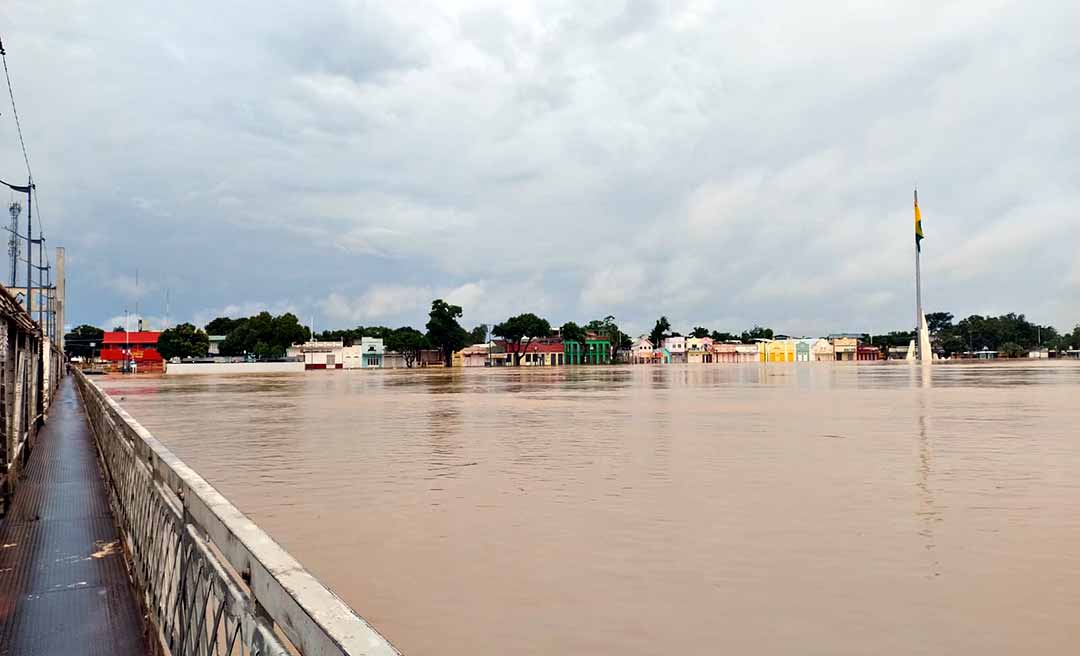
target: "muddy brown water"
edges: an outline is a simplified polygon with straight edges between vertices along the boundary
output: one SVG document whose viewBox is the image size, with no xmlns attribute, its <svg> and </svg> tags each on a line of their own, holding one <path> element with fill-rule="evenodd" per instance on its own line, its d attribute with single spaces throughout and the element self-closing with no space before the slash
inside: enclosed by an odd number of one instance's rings
<svg viewBox="0 0 1080 656">
<path fill-rule="evenodd" d="M 1044 362 L 917 367 L 887 364 L 724 365 L 308 372 L 290 375 L 108 378 L 99 382 L 132 414 L 407 654 L 811 654 L 1074 653 L 1080 643 L 1080 364 Z"/>
</svg>

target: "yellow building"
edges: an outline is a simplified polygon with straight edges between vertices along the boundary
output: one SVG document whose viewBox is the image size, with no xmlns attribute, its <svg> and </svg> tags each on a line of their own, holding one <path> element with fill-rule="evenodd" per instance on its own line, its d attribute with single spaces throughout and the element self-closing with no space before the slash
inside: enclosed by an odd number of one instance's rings
<svg viewBox="0 0 1080 656">
<path fill-rule="evenodd" d="M 796 358 L 796 340 L 786 339 L 781 340 L 773 340 L 765 342 L 759 342 L 759 352 L 762 362 L 795 362 Z"/>
</svg>

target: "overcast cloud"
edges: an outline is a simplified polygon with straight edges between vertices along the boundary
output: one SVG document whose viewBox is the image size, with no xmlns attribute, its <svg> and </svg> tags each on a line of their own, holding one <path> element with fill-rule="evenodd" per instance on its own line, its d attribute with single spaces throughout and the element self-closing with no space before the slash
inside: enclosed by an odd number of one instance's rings
<svg viewBox="0 0 1080 656">
<path fill-rule="evenodd" d="M 926 309 L 966 314 L 1017 311 L 1065 330 L 1080 321 L 1080 3 L 979 1 L 829 4 L 798 2 L 317 2 L 142 3 L 10 0 L 1 6 L 2 31 L 50 242 L 68 247 L 69 323 L 109 323 L 139 305 L 146 317 L 169 317 L 204 322 L 219 313 L 290 309 L 318 327 L 423 324 L 430 299 L 439 295 L 464 305 L 466 326 L 532 310 L 557 323 L 615 315 L 630 332 L 646 330 L 661 313 L 684 331 L 697 324 L 734 332 L 758 323 L 796 334 L 906 329 L 913 317 L 911 188 L 918 183 L 923 214 Z M 25 174 L 9 107 L 0 102 L 0 178 L 19 179 Z"/>
</svg>

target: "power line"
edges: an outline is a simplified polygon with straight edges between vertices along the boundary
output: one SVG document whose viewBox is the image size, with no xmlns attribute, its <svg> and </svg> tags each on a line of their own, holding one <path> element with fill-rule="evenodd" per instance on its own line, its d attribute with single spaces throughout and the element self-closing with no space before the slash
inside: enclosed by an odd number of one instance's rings
<svg viewBox="0 0 1080 656">
<path fill-rule="evenodd" d="M 12 85 L 6 59 L 6 52 L 0 39 L 0 58 L 2 60 L 14 117 L 28 175 L 31 181 L 33 178 L 25 143 L 14 97 Z"/>
</svg>

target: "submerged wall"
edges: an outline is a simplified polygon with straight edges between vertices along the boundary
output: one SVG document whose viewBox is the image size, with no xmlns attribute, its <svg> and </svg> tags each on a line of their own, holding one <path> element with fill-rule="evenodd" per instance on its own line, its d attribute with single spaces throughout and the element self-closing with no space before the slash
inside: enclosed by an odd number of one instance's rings
<svg viewBox="0 0 1080 656">
<path fill-rule="evenodd" d="M 267 373 L 287 373 L 302 372 L 306 369 L 303 362 L 240 362 L 236 363 L 166 363 L 166 375 L 232 374 Z"/>
</svg>

